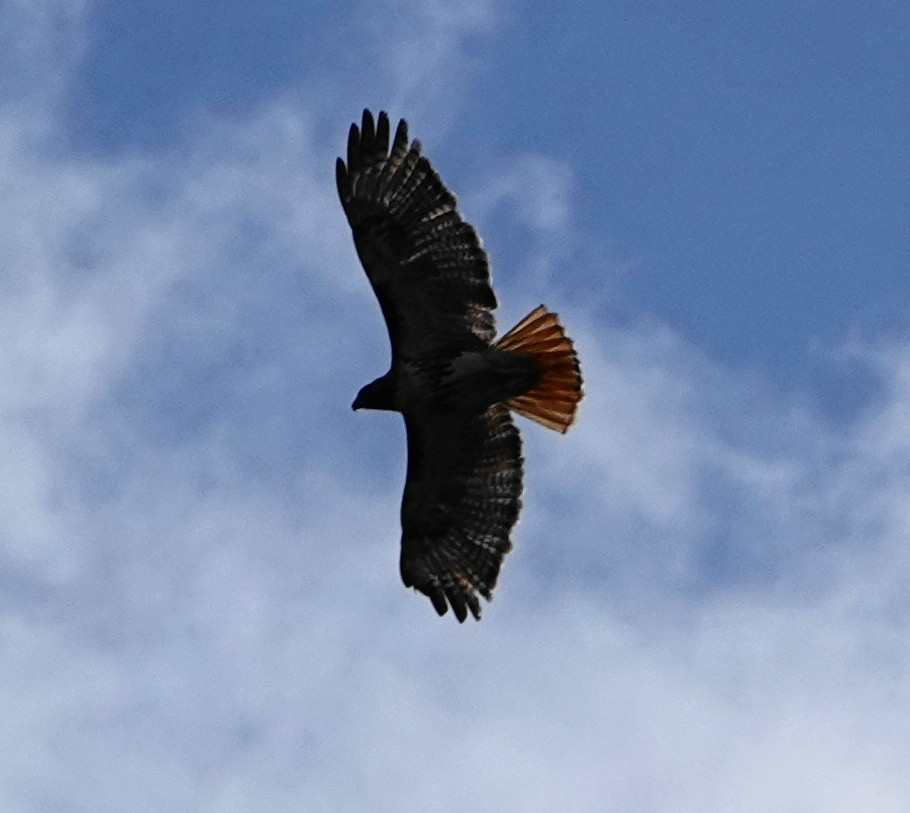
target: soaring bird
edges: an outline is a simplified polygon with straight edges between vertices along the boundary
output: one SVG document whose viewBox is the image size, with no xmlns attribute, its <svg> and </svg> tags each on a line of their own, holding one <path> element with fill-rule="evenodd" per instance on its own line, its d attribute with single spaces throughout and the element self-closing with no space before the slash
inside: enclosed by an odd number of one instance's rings
<svg viewBox="0 0 910 813">
<path fill-rule="evenodd" d="M 401 119 L 391 140 L 388 114 L 364 110 L 361 124 L 350 126 L 346 158 L 336 160 L 337 191 L 353 234 L 356 251 L 381 307 L 391 341 L 391 370 L 360 389 L 352 407 L 398 411 L 404 416 L 407 438 L 407 472 L 401 511 L 402 532 L 400 570 L 404 584 L 428 596 L 440 616 L 451 607 L 459 622 L 481 616 L 480 596 L 490 601 L 521 507 L 523 464 L 520 434 L 511 417 L 511 411 L 563 433 L 573 423 L 583 391 L 578 358 L 556 315 L 541 304 L 497 341 L 492 312 L 498 304 L 491 286 L 490 261 L 475 230 L 458 212 L 456 199 L 421 152 L 420 141 L 409 141 L 407 121 Z"/>
</svg>

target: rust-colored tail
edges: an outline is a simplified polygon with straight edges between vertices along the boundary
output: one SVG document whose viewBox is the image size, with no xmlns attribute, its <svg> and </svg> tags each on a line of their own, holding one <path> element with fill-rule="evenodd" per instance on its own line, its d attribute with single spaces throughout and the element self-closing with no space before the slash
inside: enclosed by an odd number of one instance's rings
<svg viewBox="0 0 910 813">
<path fill-rule="evenodd" d="M 533 356 L 542 368 L 542 376 L 537 386 L 525 393 L 503 402 L 508 408 L 551 429 L 564 433 L 574 421 L 577 407 L 583 395 L 580 365 L 571 340 L 567 337 L 556 315 L 541 304 L 494 344 L 497 349 L 520 352 Z"/>
</svg>

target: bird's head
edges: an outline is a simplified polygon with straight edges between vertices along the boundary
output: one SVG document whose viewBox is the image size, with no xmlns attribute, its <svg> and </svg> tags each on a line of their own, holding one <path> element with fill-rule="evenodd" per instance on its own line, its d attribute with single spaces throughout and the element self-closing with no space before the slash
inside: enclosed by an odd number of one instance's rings
<svg viewBox="0 0 910 813">
<path fill-rule="evenodd" d="M 395 410 L 394 400 L 395 388 L 390 374 L 386 374 L 363 387 L 358 393 L 352 405 L 352 410 L 364 409 Z"/>
</svg>

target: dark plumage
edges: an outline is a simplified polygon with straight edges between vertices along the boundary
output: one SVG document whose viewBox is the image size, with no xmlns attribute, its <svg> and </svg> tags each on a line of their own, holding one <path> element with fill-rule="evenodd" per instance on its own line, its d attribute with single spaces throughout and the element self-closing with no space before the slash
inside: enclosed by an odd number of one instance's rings
<svg viewBox="0 0 910 813">
<path fill-rule="evenodd" d="M 521 439 L 509 413 L 511 409 L 563 433 L 573 421 L 582 393 L 578 360 L 555 315 L 540 306 L 496 343 L 492 311 L 497 303 L 491 286 L 488 258 L 473 227 L 462 221 L 453 196 L 421 153 L 419 141 L 409 142 L 407 123 L 401 119 L 391 142 L 389 120 L 383 111 L 377 120 L 365 109 L 361 126 L 351 125 L 346 162 L 339 157 L 336 166 L 338 192 L 352 231 L 357 252 L 377 297 L 389 330 L 393 357 L 390 371 L 361 390 L 352 407 L 401 411 L 407 430 L 408 466 L 401 512 L 403 534 L 400 566 L 403 581 L 429 597 L 440 616 L 451 606 L 459 621 L 482 615 L 478 595 L 490 600 L 521 507 L 522 471 Z"/>
</svg>

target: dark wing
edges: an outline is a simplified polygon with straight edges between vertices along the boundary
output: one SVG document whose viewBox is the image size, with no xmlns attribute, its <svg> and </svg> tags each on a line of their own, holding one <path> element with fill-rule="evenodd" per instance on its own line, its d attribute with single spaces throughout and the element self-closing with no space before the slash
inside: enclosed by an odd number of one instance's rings
<svg viewBox="0 0 910 813">
<path fill-rule="evenodd" d="M 459 621 L 464 622 L 468 610 L 479 620 L 481 611 L 478 594 L 489 600 L 506 554 L 512 549 L 509 537 L 521 509 L 522 475 L 521 438 L 506 408 L 497 404 L 481 414 L 444 413 L 418 417 L 406 416 L 408 467 L 402 509 L 401 573 L 404 583 L 428 595 L 440 616 L 451 606 Z"/>
<path fill-rule="evenodd" d="M 473 227 L 464 222 L 456 207 L 456 199 L 420 152 L 419 141 L 408 142 L 407 122 L 400 120 L 390 149 L 388 115 L 381 111 L 376 126 L 371 113 L 364 109 L 362 127 L 350 126 L 346 163 L 339 157 L 335 168 L 339 196 L 352 229 L 357 252 L 378 299 L 389 330 L 393 353 L 415 358 L 437 355 L 441 351 L 481 348 L 493 340 L 495 331 L 492 313 L 497 304 L 490 282 L 488 258 Z"/>
</svg>

